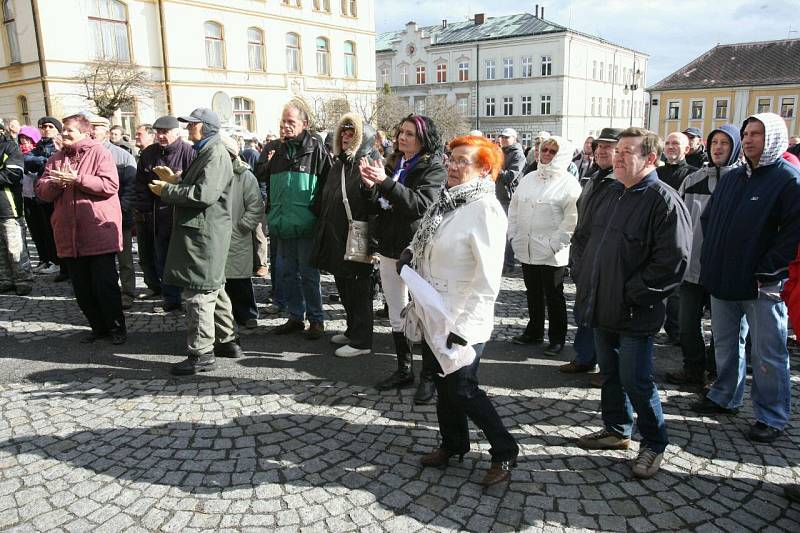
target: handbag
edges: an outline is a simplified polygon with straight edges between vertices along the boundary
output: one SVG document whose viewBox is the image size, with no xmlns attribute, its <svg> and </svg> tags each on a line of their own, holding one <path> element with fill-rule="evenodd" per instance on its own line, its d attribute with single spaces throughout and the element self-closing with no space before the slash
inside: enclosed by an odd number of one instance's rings
<svg viewBox="0 0 800 533">
<path fill-rule="evenodd" d="M 342 165 L 341 186 L 344 205 L 348 221 L 348 232 L 345 247 L 344 260 L 348 261 L 372 264 L 374 260 L 373 256 L 369 253 L 369 241 L 368 222 L 353 220 L 346 189 L 345 176 L 345 165 Z"/>
</svg>

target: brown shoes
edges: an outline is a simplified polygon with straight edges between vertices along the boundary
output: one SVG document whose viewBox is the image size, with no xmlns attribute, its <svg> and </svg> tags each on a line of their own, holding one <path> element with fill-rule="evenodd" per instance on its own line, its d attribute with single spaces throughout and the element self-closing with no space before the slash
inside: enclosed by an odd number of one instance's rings
<svg viewBox="0 0 800 533">
<path fill-rule="evenodd" d="M 516 458 L 512 460 L 499 462 L 493 462 L 480 483 L 483 487 L 487 487 L 509 480 L 511 475 L 511 472 L 517 464 Z"/>
<path fill-rule="evenodd" d="M 590 386 L 596 388 L 601 388 L 603 384 L 603 377 L 601 373 L 596 373 L 598 374 L 593 374 L 589 381 Z"/>
<path fill-rule="evenodd" d="M 463 462 L 464 453 L 452 453 L 442 448 L 438 448 L 433 451 L 423 456 L 420 461 L 423 466 L 430 467 L 443 467 L 448 465 L 451 457 L 458 455 L 458 461 Z"/>
<path fill-rule="evenodd" d="M 276 327 L 272 330 L 273 334 L 282 335 L 305 330 L 305 325 L 303 321 L 292 319 L 288 319 L 285 323 Z"/>
<path fill-rule="evenodd" d="M 306 339 L 311 340 L 317 340 L 323 337 L 324 331 L 324 327 L 323 323 L 317 322 L 310 322 L 309 326 L 304 335 Z"/>
<path fill-rule="evenodd" d="M 558 368 L 559 372 L 571 374 L 580 373 L 587 373 L 592 372 L 596 369 L 596 365 L 581 364 L 574 361 L 563 365 Z"/>
</svg>

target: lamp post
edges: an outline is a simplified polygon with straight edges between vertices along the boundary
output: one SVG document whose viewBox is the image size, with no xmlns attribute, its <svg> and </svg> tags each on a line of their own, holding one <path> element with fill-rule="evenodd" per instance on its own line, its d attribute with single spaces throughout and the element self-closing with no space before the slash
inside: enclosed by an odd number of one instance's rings
<svg viewBox="0 0 800 533">
<path fill-rule="evenodd" d="M 636 68 L 637 60 L 634 58 L 633 68 L 631 72 L 631 84 L 626 83 L 623 90 L 624 94 L 627 95 L 631 92 L 630 126 L 632 127 L 633 118 L 634 110 L 634 103 L 635 91 L 639 88 L 639 84 L 641 79 L 641 71 Z"/>
</svg>

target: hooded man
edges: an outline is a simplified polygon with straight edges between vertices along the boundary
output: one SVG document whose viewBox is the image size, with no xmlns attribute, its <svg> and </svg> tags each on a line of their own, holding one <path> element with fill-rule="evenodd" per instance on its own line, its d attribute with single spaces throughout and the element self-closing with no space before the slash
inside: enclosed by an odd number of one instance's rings
<svg viewBox="0 0 800 533">
<path fill-rule="evenodd" d="M 709 293 L 700 283 L 700 259 L 703 242 L 703 229 L 700 219 L 710 200 L 719 182 L 728 172 L 741 166 L 739 159 L 741 148 L 738 128 L 731 124 L 726 124 L 711 132 L 707 140 L 711 161 L 709 165 L 698 170 L 688 176 L 680 186 L 679 193 L 683 199 L 692 219 L 693 237 L 690 259 L 683 282 L 678 291 L 680 295 L 679 318 L 680 343 L 683 357 L 683 370 L 666 374 L 666 380 L 670 383 L 680 385 L 703 385 L 707 382 L 705 374 L 707 370 L 710 382 L 717 376 L 713 350 L 706 350 L 702 327 L 703 311 L 710 306 Z"/>
<path fill-rule="evenodd" d="M 787 343 L 787 311 L 780 294 L 788 274 L 789 263 L 794 259 L 800 239 L 800 172 L 780 157 L 787 147 L 787 130 L 784 120 L 775 113 L 760 113 L 748 117 L 741 130 L 742 148 L 747 164 L 728 172 L 718 184 L 701 218 L 704 235 L 701 256 L 700 283 L 710 292 L 717 378 L 706 396 L 692 406 L 693 410 L 705 414 L 729 414 L 737 412 L 743 401 L 746 373 L 744 341 L 750 328 L 753 383 L 751 394 L 756 421 L 747 435 L 752 441 L 770 443 L 781 435 L 790 415 L 790 375 Z"/>
</svg>

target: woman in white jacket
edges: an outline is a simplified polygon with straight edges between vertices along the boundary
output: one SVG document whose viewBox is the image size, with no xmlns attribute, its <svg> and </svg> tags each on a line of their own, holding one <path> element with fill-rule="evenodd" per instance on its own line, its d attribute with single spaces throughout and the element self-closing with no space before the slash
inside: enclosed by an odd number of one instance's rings
<svg viewBox="0 0 800 533">
<path fill-rule="evenodd" d="M 564 347 L 567 329 L 567 313 L 563 287 L 563 279 L 569 255 L 569 243 L 577 221 L 576 202 L 581 190 L 578 180 L 567 171 L 574 151 L 571 142 L 557 136 L 552 136 L 541 144 L 537 170 L 523 177 L 511 201 L 508 214 L 509 223 L 508 236 L 516 257 L 522 264 L 523 276 L 527 294 L 529 321 L 524 333 L 513 338 L 513 342 L 520 344 L 538 344 L 544 341 L 545 307 L 549 321 L 548 334 L 549 346 L 543 353 L 552 356 L 558 355 Z"/>
<path fill-rule="evenodd" d="M 465 136 L 451 140 L 452 154 L 447 166 L 447 187 L 425 214 L 411 243 L 398 260 L 398 273 L 406 264 L 411 264 L 423 279 L 439 292 L 454 323 L 446 339 L 446 347 L 471 345 L 477 354 L 473 363 L 445 376 L 429 345 L 423 341 L 422 353 L 427 362 L 435 368 L 434 382 L 437 389 L 437 413 L 442 440 L 439 448 L 421 458 L 422 465 L 441 467 L 447 465 L 451 456 L 462 457 L 470 448 L 468 418 L 483 431 L 490 443 L 491 465 L 482 482 L 486 486 L 508 480 L 519 451 L 517 443 L 505 427 L 485 392 L 479 388 L 477 370 L 485 342 L 489 340 L 494 323 L 494 302 L 500 290 L 507 224 L 503 209 L 496 198 L 494 181 L 502 165 L 503 155 L 498 147 L 483 137 Z"/>
</svg>

